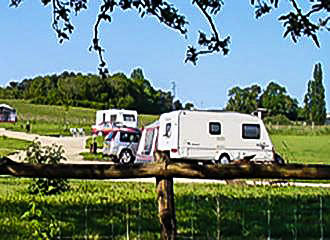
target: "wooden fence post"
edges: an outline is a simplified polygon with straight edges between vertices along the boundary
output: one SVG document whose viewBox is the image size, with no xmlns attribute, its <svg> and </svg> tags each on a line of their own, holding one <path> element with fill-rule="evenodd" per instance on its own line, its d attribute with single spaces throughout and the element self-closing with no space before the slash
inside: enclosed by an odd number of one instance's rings
<svg viewBox="0 0 330 240">
<path fill-rule="evenodd" d="M 161 223 L 161 240 L 176 240 L 176 220 L 174 200 L 173 178 L 171 177 L 165 178 L 167 177 L 156 177 L 156 187 L 158 206 L 160 225 Z M 155 155 L 156 161 L 162 161 L 165 165 L 166 170 L 166 165 L 169 159 L 167 155 L 158 151 Z"/>
</svg>

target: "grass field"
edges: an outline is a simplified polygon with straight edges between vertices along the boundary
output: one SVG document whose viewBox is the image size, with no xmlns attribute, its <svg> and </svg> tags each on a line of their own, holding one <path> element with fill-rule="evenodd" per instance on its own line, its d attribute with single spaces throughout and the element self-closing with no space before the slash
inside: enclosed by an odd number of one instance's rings
<svg viewBox="0 0 330 240">
<path fill-rule="evenodd" d="M 83 128 L 87 135 L 91 133 L 91 127 L 95 122 L 95 118 L 96 110 L 92 109 L 73 107 L 67 108 L 63 106 L 37 105 L 28 103 L 27 101 L 21 100 L 6 100 L 0 99 L 0 103 L 6 103 L 13 107 L 17 110 L 18 118 L 18 122 L 14 124 L 12 123 L 0 123 L 0 127 L 16 131 L 25 131 L 26 120 L 29 120 L 31 124 L 31 132 L 42 135 L 70 135 L 69 128 Z M 139 127 L 146 125 L 158 119 L 159 116 L 153 115 L 143 115 L 139 115 Z"/>
<path fill-rule="evenodd" d="M 16 109 L 18 117 L 18 120 L 24 122 L 28 120 L 39 123 L 63 124 L 68 123 L 75 125 L 91 125 L 95 120 L 95 110 L 84 108 L 72 107 L 56 106 L 44 105 L 30 104 L 29 102 L 22 100 L 6 100 L 0 99 L 0 103 L 4 103 L 8 104 Z"/>
<path fill-rule="evenodd" d="M 330 223 L 330 192 L 325 189 L 287 187 L 283 188 L 269 187 L 251 187 L 232 185 L 202 184 L 174 184 L 176 211 L 179 239 L 216 239 L 220 235 L 222 239 L 265 239 L 269 236 L 276 239 L 297 238 L 313 239 L 320 238 L 321 232 L 319 228 L 323 226 L 323 237 L 330 237 L 330 231 L 328 227 Z M 29 180 L 10 178 L 0 178 L 0 236 L 6 239 L 25 239 L 31 236 L 36 227 L 32 217 L 28 219 L 21 218 L 24 212 L 30 209 L 29 202 L 35 202 L 36 211 L 41 211 L 43 217 L 50 214 L 60 229 L 59 234 L 61 238 L 70 237 L 77 239 L 106 239 L 126 239 L 127 234 L 133 239 L 159 239 L 159 224 L 155 189 L 155 185 L 150 183 L 125 183 L 106 181 L 71 181 L 71 191 L 58 195 L 45 197 L 29 195 L 25 190 Z M 50 223 L 41 217 L 38 221 L 37 227 L 44 229 Z M 320 211 L 322 211 L 322 218 L 320 221 Z"/>
<path fill-rule="evenodd" d="M 44 135 L 70 135 L 69 127 L 83 127 L 88 135 L 95 120 L 95 110 L 83 108 L 77 108 L 71 107 L 67 109 L 62 106 L 35 105 L 21 100 L 0 100 L 0 103 L 6 103 L 16 108 L 18 113 L 19 122 L 15 124 L 0 123 L 0 127 L 3 127 L 17 131 L 25 131 L 25 124 L 28 119 L 31 121 L 32 132 Z M 325 126 L 321 127 L 295 126 L 268 126 L 274 144 L 278 152 L 290 163 L 319 163 L 330 164 L 330 127 Z M 144 126 L 158 119 L 159 116 L 149 115 L 139 115 L 139 127 Z M 102 149 L 103 143 L 102 138 L 98 138 L 98 147 Z M 86 145 L 88 148 L 91 140 L 89 140 Z"/>
<path fill-rule="evenodd" d="M 326 135 L 320 136 L 300 136 L 278 135 L 272 135 L 271 137 L 276 150 L 280 153 L 282 157 L 290 163 L 298 163 L 321 164 L 330 164 L 330 136 Z"/>
<path fill-rule="evenodd" d="M 37 231 L 45 231 L 51 223 L 59 227 L 57 234 L 61 239 L 127 239 L 127 235 L 132 239 L 159 239 L 160 230 L 155 189 L 155 184 L 136 182 L 129 183 L 106 181 L 92 181 L 70 180 L 71 191 L 53 196 L 35 196 L 27 193 L 27 186 L 30 180 L 19 178 L 0 177 L 0 239 L 34 239 L 33 234 Z M 330 193 L 329 189 L 286 187 L 257 187 L 233 185 L 203 184 L 179 184 L 174 185 L 175 202 L 179 239 L 326 239 L 330 239 Z M 68 134 L 68 127 L 86 127 L 87 133 L 95 118 L 95 111 L 90 109 L 70 108 L 66 111 L 64 107 L 32 105 L 22 101 L 0 101 L 0 102 L 9 104 L 18 110 L 20 121 L 16 124 L 0 124 L 0 127 L 8 127 L 14 130 L 24 131 L 24 123 L 28 118 L 32 123 L 32 132 L 44 135 Z M 278 152 L 290 163 L 319 163 L 330 164 L 330 135 L 326 127 L 302 129 L 288 127 L 271 130 L 272 140 Z M 18 149 L 25 149 L 29 142 L 0 137 L 0 157 Z M 142 115 L 139 120 L 141 126 L 156 120 L 157 116 Z M 34 213 L 27 218 L 22 217 L 31 207 L 31 203 L 35 204 Z M 93 156 L 87 153 L 86 157 L 92 160 Z"/>
<path fill-rule="evenodd" d="M 5 136 L 0 136 L 0 157 L 9 155 L 16 152 L 18 150 L 23 150 L 27 148 L 31 143 L 30 141 L 21 140 L 17 139 L 9 138 Z"/>
</svg>

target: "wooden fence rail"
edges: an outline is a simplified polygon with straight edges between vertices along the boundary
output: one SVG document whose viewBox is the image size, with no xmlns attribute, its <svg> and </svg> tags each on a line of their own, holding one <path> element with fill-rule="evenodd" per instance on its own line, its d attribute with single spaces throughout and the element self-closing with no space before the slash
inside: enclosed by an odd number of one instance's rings
<svg viewBox="0 0 330 240">
<path fill-rule="evenodd" d="M 173 184 L 173 178 L 210 179 L 214 179 L 218 180 L 225 179 L 249 179 L 253 178 L 264 179 L 330 179 L 330 165 L 316 165 L 294 164 L 281 165 L 271 164 L 265 165 L 249 163 L 221 165 L 203 165 L 173 162 L 166 159 L 166 155 L 159 154 L 158 161 L 154 163 L 148 164 L 121 165 L 99 164 L 60 164 L 56 165 L 19 163 L 13 161 L 5 157 L 0 160 L 0 175 L 10 175 L 18 177 L 39 178 L 57 178 L 80 179 L 116 179 L 145 178 L 156 177 L 156 188 L 162 239 L 176 239 L 176 223 L 174 199 Z"/>
<path fill-rule="evenodd" d="M 273 164 L 265 165 L 244 163 L 246 164 L 210 165 L 202 165 L 170 162 L 165 164 L 160 162 L 148 164 L 120 165 L 100 164 L 60 164 L 56 165 L 42 164 L 17 163 L 7 158 L 2 158 L 0 161 L 0 175 L 10 175 L 18 177 L 22 177 L 33 178 L 37 177 L 42 178 L 58 178 L 81 179 L 119 179 L 142 178 L 158 177 L 165 178 L 179 178 L 202 179 L 213 179 L 217 180 L 230 179 L 250 179 L 254 178 L 263 179 L 314 179 L 323 180 L 330 179 L 330 165 L 304 164 L 297 164 L 277 165 Z"/>
</svg>

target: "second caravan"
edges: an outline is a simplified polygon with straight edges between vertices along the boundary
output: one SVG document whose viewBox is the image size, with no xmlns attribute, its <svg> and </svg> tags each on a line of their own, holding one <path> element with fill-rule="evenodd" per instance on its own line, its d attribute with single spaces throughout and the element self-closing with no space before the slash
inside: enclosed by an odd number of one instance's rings
<svg viewBox="0 0 330 240">
<path fill-rule="evenodd" d="M 135 110 L 117 109 L 110 109 L 108 110 L 100 110 L 96 112 L 96 125 L 106 122 L 119 123 L 120 123 L 128 127 L 137 128 L 138 124 L 137 113 Z"/>
<path fill-rule="evenodd" d="M 118 109 L 110 109 L 108 110 L 100 110 L 96 112 L 96 121 L 95 125 L 92 126 L 92 134 L 95 135 L 106 135 L 110 132 L 111 132 L 113 127 L 120 126 L 124 126 L 133 128 L 137 128 L 138 126 L 138 118 L 137 111 L 132 110 Z"/>
<path fill-rule="evenodd" d="M 276 161 L 282 163 L 283 160 L 274 152 L 272 143 L 265 127 L 261 119 L 251 115 L 232 112 L 191 111 L 180 110 L 167 113 L 161 115 L 159 122 L 150 127 L 146 127 L 143 132 L 137 155 L 137 162 L 148 162 L 153 161 L 153 153 L 156 149 L 167 152 L 171 159 L 191 159 L 201 161 L 212 161 L 224 164 L 236 160 L 248 158 L 252 161 Z"/>
</svg>

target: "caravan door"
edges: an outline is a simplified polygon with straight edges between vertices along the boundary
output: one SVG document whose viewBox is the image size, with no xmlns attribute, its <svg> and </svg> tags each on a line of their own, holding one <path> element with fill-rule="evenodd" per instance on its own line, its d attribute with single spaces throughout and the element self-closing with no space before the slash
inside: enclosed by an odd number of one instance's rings
<svg viewBox="0 0 330 240">
<path fill-rule="evenodd" d="M 154 161 L 154 152 L 156 151 L 157 147 L 158 131 L 158 127 L 150 127 L 152 128 L 147 128 L 143 130 L 140 140 L 137 152 L 136 159 L 135 163 L 150 163 Z"/>
<path fill-rule="evenodd" d="M 205 113 L 195 112 L 191 112 L 185 111 L 180 115 L 179 124 L 179 141 L 182 148 L 183 155 L 187 158 L 193 159 L 210 160 L 214 159 L 216 152 L 216 147 L 221 139 L 221 125 L 220 121 L 209 115 Z"/>
</svg>

